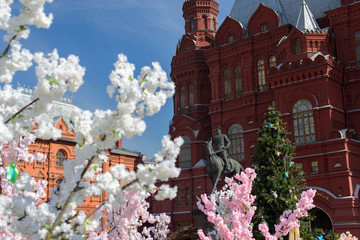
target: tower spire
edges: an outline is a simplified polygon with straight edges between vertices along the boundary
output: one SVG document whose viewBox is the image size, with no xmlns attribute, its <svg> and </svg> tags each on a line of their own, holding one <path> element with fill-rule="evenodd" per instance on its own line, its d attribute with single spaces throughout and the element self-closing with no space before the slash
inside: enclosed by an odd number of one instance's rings
<svg viewBox="0 0 360 240">
<path fill-rule="evenodd" d="M 320 28 L 317 23 L 314 17 L 305 1 L 306 0 L 302 0 L 302 3 L 297 21 L 296 26 L 299 30 L 303 31 L 310 30 L 319 30 Z"/>
<path fill-rule="evenodd" d="M 217 30 L 218 26 L 217 20 L 217 16 L 219 12 L 219 3 L 215 0 L 204 0 L 200 1 L 196 0 L 185 0 L 183 6 L 183 16 L 185 20 L 185 33 L 191 33 L 195 35 L 200 32 L 207 32 L 214 35 Z"/>
</svg>

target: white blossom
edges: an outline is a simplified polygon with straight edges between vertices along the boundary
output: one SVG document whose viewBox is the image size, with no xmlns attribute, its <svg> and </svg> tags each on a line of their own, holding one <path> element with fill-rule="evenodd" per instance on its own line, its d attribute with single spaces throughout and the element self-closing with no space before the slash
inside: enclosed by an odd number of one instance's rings
<svg viewBox="0 0 360 240">
<path fill-rule="evenodd" d="M 167 184 L 163 184 L 159 189 L 157 195 L 155 195 L 155 199 L 158 200 L 164 200 L 168 198 L 171 199 L 175 198 L 177 194 L 177 187 L 172 188 L 168 185 Z"/>
<path fill-rule="evenodd" d="M 11 16 L 11 8 L 10 6 L 13 2 L 13 0 L 4 0 L 0 1 L 0 28 L 2 29 L 6 29 L 8 26 L 8 22 Z"/>
<path fill-rule="evenodd" d="M 176 158 L 183 142 L 181 138 L 171 141 L 169 136 L 163 137 L 162 148 L 156 155 L 154 164 L 138 165 L 137 171 L 128 172 L 123 164 L 112 166 L 108 172 L 103 172 L 102 165 L 109 159 L 106 151 L 112 148 L 115 142 L 125 137 L 130 138 L 135 135 L 140 135 L 146 130 L 145 116 L 151 116 L 158 112 L 165 103 L 174 93 L 175 87 L 161 68 L 159 63 L 153 63 L 151 67 L 143 67 L 138 78 L 134 77 L 135 66 L 128 62 L 125 55 L 119 54 L 113 70 L 109 76 L 110 84 L 107 88 L 108 95 L 117 101 L 116 109 L 97 110 L 93 113 L 76 108 L 71 115 L 76 138 L 75 159 L 64 162 L 64 177 L 62 182 L 56 189 L 52 189 L 50 198 L 40 204 L 45 195 L 46 181 L 36 181 L 26 173 L 22 172 L 14 185 L 1 177 L 0 182 L 4 195 L 0 195 L 0 235 L 5 238 L 32 239 L 43 239 L 51 236 L 56 239 L 83 239 L 85 232 L 96 231 L 100 223 L 99 219 L 104 217 L 103 212 L 113 210 L 120 211 L 121 220 L 124 228 L 132 239 L 139 239 L 144 236 L 149 237 L 153 234 L 163 239 L 168 232 L 167 225 L 170 220 L 166 215 L 152 216 L 148 211 L 149 204 L 145 200 L 152 194 L 156 194 L 156 199 L 174 198 L 177 190 L 167 185 L 156 186 L 157 181 L 165 181 L 180 175 L 180 169 L 176 168 Z M 56 49 L 47 54 L 39 52 L 34 54 L 21 46 L 20 39 L 29 37 L 31 25 L 48 29 L 54 16 L 44 13 L 44 4 L 53 0 L 20 0 L 24 7 L 18 16 L 11 16 L 11 8 L 12 0 L 1 0 L 0 5 L 0 28 L 6 31 L 4 38 L 8 43 L 9 52 L 5 52 L 0 59 L 0 136 L 0 150 L 1 162 L 12 163 L 20 159 L 28 162 L 45 160 L 46 156 L 40 153 L 28 155 L 28 145 L 36 139 L 29 132 L 34 129 L 35 136 L 42 139 L 61 138 L 61 131 L 55 128 L 52 123 L 42 118 L 42 114 L 50 110 L 53 101 L 59 101 L 67 91 L 76 92 L 83 82 L 85 68 L 80 66 L 78 57 L 71 55 L 65 58 L 59 56 Z M 34 64 L 38 82 L 29 103 L 21 101 L 21 94 L 11 86 L 14 74 L 18 71 L 26 71 Z M 83 204 L 85 197 L 104 194 L 106 191 L 107 197 L 94 216 L 87 216 L 85 212 L 77 211 L 78 207 Z M 156 227 L 145 227 L 142 233 L 138 233 L 139 216 Z M 6 168 L 0 166 L 0 176 L 4 176 Z M 121 234 L 123 230 L 117 229 L 110 236 Z M 99 239 L 105 239 L 109 234 L 102 232 Z M 13 146 L 14 139 L 18 139 L 18 146 Z M 96 237 L 97 233 L 93 232 L 89 235 Z M 136 226 L 128 228 L 124 226 Z"/>
</svg>

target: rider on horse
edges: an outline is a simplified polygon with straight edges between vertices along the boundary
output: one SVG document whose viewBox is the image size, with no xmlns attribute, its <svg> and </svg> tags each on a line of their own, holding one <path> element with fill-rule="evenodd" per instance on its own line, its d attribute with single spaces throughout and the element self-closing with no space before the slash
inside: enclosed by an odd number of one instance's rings
<svg viewBox="0 0 360 240">
<path fill-rule="evenodd" d="M 224 167 L 225 171 L 230 172 L 231 170 L 231 165 L 229 156 L 227 150 L 228 149 L 230 145 L 230 141 L 227 136 L 226 134 L 222 134 L 221 132 L 222 128 L 220 126 L 216 126 L 218 127 L 215 127 L 216 135 L 212 136 L 211 141 L 214 145 L 214 149 L 217 156 L 218 156 L 222 159 L 224 163 Z"/>
</svg>

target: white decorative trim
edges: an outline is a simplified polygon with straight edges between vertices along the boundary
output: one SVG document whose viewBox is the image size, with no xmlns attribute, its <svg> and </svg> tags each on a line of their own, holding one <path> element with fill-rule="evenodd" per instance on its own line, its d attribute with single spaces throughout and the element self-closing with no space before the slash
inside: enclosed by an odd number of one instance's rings
<svg viewBox="0 0 360 240">
<path fill-rule="evenodd" d="M 172 212 L 172 214 L 182 214 L 191 213 L 191 211 L 184 211 L 180 212 Z"/>
<path fill-rule="evenodd" d="M 194 133 L 195 138 L 197 138 L 199 131 L 200 130 L 193 130 L 193 135 Z"/>
<path fill-rule="evenodd" d="M 242 133 L 253 132 L 253 131 L 257 131 L 261 128 L 255 128 L 253 129 L 242 131 Z"/>
<path fill-rule="evenodd" d="M 313 110 L 317 110 L 327 108 L 331 108 L 339 111 L 343 113 L 345 113 L 345 111 L 336 107 L 335 107 L 331 105 L 326 105 L 322 106 L 314 107 Z"/>
<path fill-rule="evenodd" d="M 342 223 L 335 223 L 334 226 L 338 226 L 351 225 L 360 225 L 360 222 L 344 222 Z"/>
<path fill-rule="evenodd" d="M 349 110 L 348 113 L 357 112 L 359 112 L 360 110 L 360 109 L 352 109 L 354 110 Z"/>
<path fill-rule="evenodd" d="M 357 184 L 354 192 L 354 197 L 358 199 L 359 198 L 359 194 L 360 186 L 359 184 Z"/>
<path fill-rule="evenodd" d="M 343 149 L 345 150 L 341 150 L 329 152 L 321 153 L 306 155 L 299 156 L 293 157 L 295 159 L 304 158 L 316 156 L 320 156 L 328 154 L 338 153 L 343 152 L 350 152 L 349 150 Z"/>
</svg>

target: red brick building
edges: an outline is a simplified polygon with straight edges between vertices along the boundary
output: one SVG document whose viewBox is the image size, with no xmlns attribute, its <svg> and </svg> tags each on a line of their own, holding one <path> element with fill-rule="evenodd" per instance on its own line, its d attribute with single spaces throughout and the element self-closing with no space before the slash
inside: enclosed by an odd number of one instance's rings
<svg viewBox="0 0 360 240">
<path fill-rule="evenodd" d="M 183 16 L 185 20 L 185 33 L 179 42 L 171 64 L 172 68 L 171 77 L 177 86 L 174 98 L 174 114 L 169 131 L 173 138 L 182 136 L 185 141 L 179 159 L 179 165 L 182 169 L 181 176 L 170 183 L 179 187 L 178 198 L 164 203 L 153 202 L 153 212 L 168 212 L 172 217 L 175 227 L 196 223 L 197 217 L 195 196 L 210 192 L 212 187 L 205 170 L 204 163 L 206 156 L 201 143 L 214 135 L 214 127 L 220 125 L 233 143 L 229 150 L 231 157 L 238 160 L 245 167 L 251 166 L 250 156 L 255 150 L 257 131 L 261 125 L 268 106 L 275 101 L 283 119 L 292 133 L 291 138 L 297 146 L 295 161 L 305 173 L 308 187 L 317 189 L 317 195 L 315 199 L 317 220 L 316 225 L 328 229 L 332 228 L 337 232 L 349 231 L 360 237 L 360 211 L 359 200 L 360 178 L 360 1 L 348 0 L 310 0 L 306 2 L 299 0 L 262 0 L 246 1 L 236 0 L 230 14 L 219 27 L 217 20 L 219 2 L 212 0 L 185 0 L 183 6 Z"/>
<path fill-rule="evenodd" d="M 49 197 L 53 188 L 60 184 L 63 178 L 64 168 L 62 163 L 66 160 L 71 160 L 75 158 L 74 146 L 76 145 L 74 132 L 70 118 L 72 109 L 74 107 L 72 99 L 68 98 L 63 98 L 61 102 L 54 102 L 51 111 L 46 114 L 43 117 L 52 122 L 56 128 L 62 130 L 62 135 L 60 139 L 56 140 L 48 140 L 36 139 L 35 143 L 29 146 L 29 152 L 34 154 L 39 153 L 46 154 L 47 157 L 44 163 L 36 162 L 29 164 L 22 161 L 16 164 L 21 172 L 27 172 L 37 180 L 43 179 L 49 182 L 46 189 L 47 197 Z M 122 141 L 118 141 L 113 148 L 108 150 L 107 153 L 110 159 L 102 167 L 104 172 L 109 171 L 110 167 L 120 163 L 125 165 L 130 172 L 135 169 L 137 164 L 142 161 L 143 156 L 141 153 L 129 150 L 122 147 Z M 89 213 L 98 205 L 99 205 L 106 199 L 106 195 L 103 194 L 98 196 L 87 197 L 83 205 L 79 209 Z M 24 99 L 29 98 L 32 93 L 31 89 L 20 87 Z"/>
</svg>

